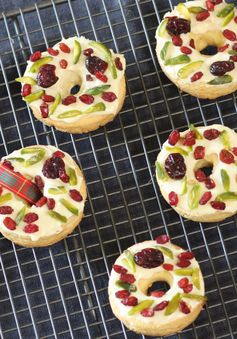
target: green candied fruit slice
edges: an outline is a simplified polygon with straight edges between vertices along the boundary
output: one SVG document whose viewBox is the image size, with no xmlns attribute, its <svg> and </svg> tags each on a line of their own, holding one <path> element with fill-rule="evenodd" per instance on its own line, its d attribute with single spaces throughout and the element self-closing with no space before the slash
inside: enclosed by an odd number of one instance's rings
<svg viewBox="0 0 237 339">
<path fill-rule="evenodd" d="M 172 65 L 170 66 L 174 65 L 185 64 L 190 62 L 191 60 L 189 56 L 185 54 L 181 54 L 181 55 L 168 59 L 165 61 L 165 65 L 167 66 Z"/>
<path fill-rule="evenodd" d="M 39 162 L 44 158 L 45 154 L 45 150 L 41 149 L 37 154 L 31 157 L 25 161 L 24 166 L 27 167 L 31 166 Z"/>
<path fill-rule="evenodd" d="M 141 312 L 143 310 L 150 307 L 154 302 L 154 300 L 152 300 L 146 299 L 148 300 L 144 300 L 137 305 L 133 307 L 132 307 L 128 313 L 129 316 L 131 316 Z"/>
<path fill-rule="evenodd" d="M 165 310 L 165 314 L 166 316 L 170 315 L 176 311 L 179 305 L 179 303 L 181 299 L 181 295 L 182 294 L 178 293 L 169 301 L 168 305 Z"/>
<path fill-rule="evenodd" d="M 173 253 L 169 248 L 162 246 L 155 246 L 155 248 L 159 250 L 165 255 L 171 259 L 175 258 L 174 257 Z"/>
<path fill-rule="evenodd" d="M 45 91 L 44 90 L 41 90 L 34 92 L 30 94 L 27 96 L 23 97 L 23 100 L 28 103 L 30 103 L 39 99 L 44 95 Z"/>
<path fill-rule="evenodd" d="M 168 19 L 164 19 L 159 26 L 157 33 L 159 37 L 164 37 L 164 36 L 167 31 L 166 32 L 166 28 L 168 21 Z"/>
<path fill-rule="evenodd" d="M 193 294 L 187 293 L 189 294 L 184 293 L 182 294 L 181 295 L 182 298 L 186 298 L 199 301 L 205 302 L 207 301 L 207 297 L 205 296 Z"/>
<path fill-rule="evenodd" d="M 176 8 L 178 12 L 182 14 L 183 15 L 185 19 L 190 20 L 191 18 L 191 17 L 190 13 L 188 9 L 185 5 L 184 3 L 179 3 Z"/>
<path fill-rule="evenodd" d="M 235 12 L 234 10 L 230 12 L 224 19 L 221 26 L 224 27 L 230 23 L 234 17 L 235 16 Z"/>
<path fill-rule="evenodd" d="M 58 115 L 58 118 L 61 119 L 70 118 L 78 116 L 95 112 L 104 111 L 106 108 L 104 103 L 100 102 L 98 103 L 84 111 L 83 112 L 78 110 L 73 110 L 64 112 Z"/>
<path fill-rule="evenodd" d="M 157 176 L 160 180 L 164 180 L 167 179 L 167 176 L 163 167 L 157 160 L 156 163 L 156 172 Z"/>
<path fill-rule="evenodd" d="M 73 186 L 77 185 L 77 177 L 76 172 L 73 168 L 69 168 L 68 170 L 68 174 L 70 179 L 69 180 L 70 185 Z"/>
<path fill-rule="evenodd" d="M 0 204 L 4 203 L 12 199 L 12 194 L 11 193 L 7 193 L 1 196 L 0 197 Z"/>
<path fill-rule="evenodd" d="M 61 95 L 58 93 L 55 98 L 55 100 L 51 106 L 49 110 L 49 115 L 53 114 L 57 108 L 58 106 L 61 102 Z"/>
<path fill-rule="evenodd" d="M 188 152 L 179 147 L 172 147 L 166 146 L 165 149 L 170 152 L 175 153 L 179 153 L 185 156 L 189 155 L 188 154 Z"/>
<path fill-rule="evenodd" d="M 229 149 L 231 148 L 229 138 L 228 133 L 225 129 L 224 131 L 222 131 L 219 137 L 222 143 L 225 147 L 225 148 Z"/>
<path fill-rule="evenodd" d="M 85 93 L 91 95 L 96 95 L 100 94 L 104 91 L 110 88 L 112 86 L 110 85 L 102 85 L 100 86 L 94 87 L 87 90 Z"/>
<path fill-rule="evenodd" d="M 181 196 L 185 195 L 187 192 L 187 178 L 185 175 L 182 188 Z"/>
<path fill-rule="evenodd" d="M 79 41 L 78 40 L 74 40 L 74 44 L 73 57 L 73 64 L 77 64 L 77 63 L 79 60 L 81 53 L 81 45 Z"/>
<path fill-rule="evenodd" d="M 165 42 L 165 43 L 162 49 L 161 48 L 160 57 L 162 60 L 165 60 L 168 52 L 169 47 L 171 43 L 172 42 L 169 41 Z"/>
<path fill-rule="evenodd" d="M 183 276 L 192 276 L 193 273 L 193 269 L 187 268 L 182 268 L 180 269 L 176 269 L 173 271 L 176 275 Z"/>
<path fill-rule="evenodd" d="M 22 76 L 24 77 L 19 77 L 15 79 L 15 81 L 26 84 L 33 85 L 37 84 L 37 82 L 34 78 L 27 76 Z"/>
<path fill-rule="evenodd" d="M 93 46 L 101 51 L 104 55 L 109 65 L 109 68 L 111 72 L 113 79 L 116 79 L 117 77 L 117 71 L 114 63 L 112 54 L 110 50 L 107 46 L 100 42 L 96 41 L 93 41 L 89 44 L 92 46 Z"/>
<path fill-rule="evenodd" d="M 27 207 L 25 206 L 23 206 L 18 213 L 15 219 L 15 221 L 17 225 L 21 222 L 25 215 L 27 210 Z"/>
<path fill-rule="evenodd" d="M 230 178 L 226 170 L 225 169 L 221 169 L 221 177 L 223 186 L 225 190 L 225 191 L 229 191 L 230 189 Z"/>
<path fill-rule="evenodd" d="M 217 17 L 224 18 L 231 12 L 233 11 L 235 6 L 233 5 L 235 4 L 229 4 L 222 9 L 222 10 L 217 13 Z"/>
<path fill-rule="evenodd" d="M 18 157 L 9 157 L 11 158 L 7 158 L 7 160 L 19 162 L 23 162 L 26 160 L 24 158 Z"/>
<path fill-rule="evenodd" d="M 203 62 L 204 61 L 195 61 L 179 69 L 178 74 L 179 78 L 184 79 L 188 78 L 188 76 L 189 76 L 196 71 L 202 66 Z"/>
<path fill-rule="evenodd" d="M 67 191 L 65 187 L 64 186 L 60 186 L 56 188 L 50 188 L 48 189 L 48 193 L 55 195 L 62 194 L 68 193 L 67 192 Z"/>
<path fill-rule="evenodd" d="M 203 136 L 202 135 L 198 130 L 193 124 L 190 124 L 189 127 L 190 130 L 194 132 L 195 132 L 196 139 L 200 139 L 199 140 L 203 139 Z"/>
<path fill-rule="evenodd" d="M 116 281 L 115 284 L 116 286 L 129 291 L 130 292 L 135 292 L 137 291 L 137 287 L 135 285 L 123 282 L 120 280 Z"/>
<path fill-rule="evenodd" d="M 230 75 L 222 75 L 224 76 L 219 76 L 208 82 L 207 84 L 214 85 L 220 85 L 230 83 L 233 81 L 233 77 Z"/>
<path fill-rule="evenodd" d="M 188 8 L 188 11 L 193 14 L 198 14 L 205 11 L 207 10 L 202 7 L 198 6 L 192 6 Z"/>
<path fill-rule="evenodd" d="M 53 60 L 53 57 L 51 57 L 47 56 L 49 57 L 44 57 L 40 59 L 39 59 L 33 63 L 29 71 L 29 72 L 34 73 L 38 72 L 39 68 L 44 65 L 49 63 L 49 62 Z"/>
<path fill-rule="evenodd" d="M 28 154 L 37 153 L 43 150 L 42 148 L 38 147 L 25 147 L 27 148 L 22 148 L 21 150 L 21 154 Z"/>
<path fill-rule="evenodd" d="M 64 223 L 67 222 L 67 218 L 63 215 L 62 215 L 59 213 L 55 211 L 48 211 L 48 215 L 53 218 Z"/>
<path fill-rule="evenodd" d="M 133 273 L 136 272 L 136 266 L 133 255 L 131 252 L 132 251 L 126 250 L 125 249 L 124 254 L 125 256 L 131 269 Z"/>
<path fill-rule="evenodd" d="M 198 207 L 200 198 L 200 190 L 201 188 L 199 184 L 195 184 L 189 193 L 188 198 L 188 205 L 191 210 L 196 209 Z"/>
<path fill-rule="evenodd" d="M 233 192 L 225 192 L 217 196 L 215 200 L 220 201 L 235 200 L 237 200 L 237 193 Z"/>
<path fill-rule="evenodd" d="M 237 55 L 237 51 L 233 50 L 230 50 L 229 52 L 228 50 L 228 54 L 233 55 Z"/>
<path fill-rule="evenodd" d="M 198 289 L 200 289 L 201 285 L 200 287 L 200 283 L 199 272 L 200 272 L 199 268 L 195 268 L 193 271 L 192 278 L 193 285 Z"/>
<path fill-rule="evenodd" d="M 73 214 L 76 215 L 78 215 L 79 212 L 77 208 L 72 204 L 68 201 L 65 199 L 63 198 L 59 200 L 61 204 Z"/>
</svg>

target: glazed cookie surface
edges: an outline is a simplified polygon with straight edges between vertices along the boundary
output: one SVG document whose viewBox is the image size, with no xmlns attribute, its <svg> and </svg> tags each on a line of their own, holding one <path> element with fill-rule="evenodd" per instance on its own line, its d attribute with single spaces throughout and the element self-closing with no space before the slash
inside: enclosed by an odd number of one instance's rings
<svg viewBox="0 0 237 339">
<path fill-rule="evenodd" d="M 19 173 L 36 184 L 42 192 L 42 197 L 37 201 L 35 205 L 29 205 L 27 202 L 5 188 L 1 188 L 0 205 L 0 232 L 7 238 L 17 244 L 27 247 L 31 247 L 48 246 L 64 238 L 71 233 L 81 220 L 83 216 L 83 212 L 86 196 L 86 185 L 82 174 L 78 166 L 74 161 L 69 154 L 63 152 L 52 146 L 46 146 L 39 145 L 18 149 L 2 159 L 2 164 L 11 170 Z M 6 205 L 8 208 L 8 213 L 6 213 Z"/>
<path fill-rule="evenodd" d="M 170 242 L 168 236 L 165 235 L 157 237 L 156 241 L 147 241 L 133 245 L 121 254 L 114 264 L 109 281 L 109 299 L 114 314 L 118 318 L 130 329 L 136 332 L 147 335 L 156 336 L 170 335 L 180 331 L 194 321 L 200 312 L 206 300 L 205 295 L 203 277 L 199 266 L 192 253 L 184 250 Z M 157 281 L 165 281 L 170 287 L 168 291 L 158 290 L 149 292 L 149 288 Z"/>
<path fill-rule="evenodd" d="M 180 133 L 176 130 L 171 133 L 168 139 L 163 145 L 156 162 L 156 173 L 157 179 L 162 195 L 166 200 L 178 213 L 187 218 L 195 221 L 210 222 L 220 221 L 237 213 L 237 151 L 237 134 L 229 128 L 222 125 L 215 125 L 204 127 L 195 127 L 191 125 L 189 130 Z"/>
<path fill-rule="evenodd" d="M 221 0 L 219 1 L 189 1 L 184 3 L 180 3 L 170 12 L 165 14 L 164 18 L 158 28 L 156 33 L 157 45 L 156 50 L 158 59 L 162 69 L 169 79 L 177 85 L 182 90 L 196 97 L 212 99 L 234 92 L 237 88 L 237 50 L 236 37 L 237 23 L 236 18 L 237 12 L 233 3 L 227 3 Z"/>
<path fill-rule="evenodd" d="M 37 119 L 48 125 L 55 126 L 58 130 L 74 133 L 82 133 L 94 130 L 112 120 L 121 109 L 125 96 L 125 82 L 124 73 L 126 66 L 124 57 L 120 54 L 116 54 L 102 43 L 89 40 L 83 37 L 71 37 L 73 38 L 64 39 L 45 52 L 36 52 L 30 57 L 23 77 L 15 79 L 23 84 L 22 91 L 23 98 L 29 105 Z"/>
</svg>

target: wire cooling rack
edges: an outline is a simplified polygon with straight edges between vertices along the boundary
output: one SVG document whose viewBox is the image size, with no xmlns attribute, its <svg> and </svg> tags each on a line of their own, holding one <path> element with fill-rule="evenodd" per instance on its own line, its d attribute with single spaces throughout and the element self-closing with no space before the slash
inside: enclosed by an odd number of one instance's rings
<svg viewBox="0 0 237 339">
<path fill-rule="evenodd" d="M 187 339 L 237 338 L 237 223 L 235 217 L 218 224 L 199 224 L 180 218 L 165 202 L 161 196 L 154 177 L 154 163 L 161 145 L 173 128 L 186 129 L 189 123 L 202 124 L 222 123 L 237 129 L 236 95 L 230 95 L 215 101 L 199 100 L 179 91 L 169 82 L 160 69 L 155 56 L 155 30 L 163 15 L 177 1 L 91 0 L 85 0 L 44 3 L 0 17 L 0 148 L 1 156 L 23 146 L 35 144 L 54 144 L 72 155 L 84 171 L 88 186 L 88 199 L 82 224 L 67 239 L 49 248 L 29 249 L 16 246 L 1 236 L 0 241 L 0 336 L 5 339 L 66 338 L 143 338 L 127 329 L 112 315 L 107 294 L 108 275 L 113 263 L 120 252 L 134 243 L 146 240 L 165 232 L 169 233 L 174 243 L 194 251 L 204 273 L 208 300 L 208 304 L 195 323 L 180 334 L 169 337 Z M 60 40 L 62 36 L 69 37 L 78 34 L 103 41 L 112 48 L 125 54 L 127 61 L 127 95 L 122 112 L 112 123 L 92 133 L 79 136 L 58 132 L 35 120 L 21 99 L 19 84 L 14 83 L 14 78 L 22 75 L 29 55 L 34 50 L 42 50 Z"/>
</svg>

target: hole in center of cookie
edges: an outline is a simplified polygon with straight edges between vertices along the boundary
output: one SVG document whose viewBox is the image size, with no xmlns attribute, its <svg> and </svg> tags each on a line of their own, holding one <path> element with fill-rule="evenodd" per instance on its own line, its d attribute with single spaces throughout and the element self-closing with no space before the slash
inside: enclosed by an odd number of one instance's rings
<svg viewBox="0 0 237 339">
<path fill-rule="evenodd" d="M 214 162 L 210 161 L 212 160 L 210 158 L 209 161 L 204 159 L 200 160 L 199 160 L 196 165 L 194 169 L 194 174 L 197 170 L 201 170 L 205 173 L 206 177 L 208 177 L 212 175 L 214 166 Z"/>
<path fill-rule="evenodd" d="M 157 295 L 157 297 L 162 296 L 162 294 L 166 293 L 170 288 L 169 284 L 165 281 L 156 281 L 148 288 L 147 293 L 148 297 L 150 295 Z"/>
</svg>

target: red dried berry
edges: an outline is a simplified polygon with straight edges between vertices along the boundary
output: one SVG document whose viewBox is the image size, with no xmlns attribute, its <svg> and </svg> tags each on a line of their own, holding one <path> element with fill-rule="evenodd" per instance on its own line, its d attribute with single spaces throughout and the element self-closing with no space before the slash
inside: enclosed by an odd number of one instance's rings
<svg viewBox="0 0 237 339">
<path fill-rule="evenodd" d="M 62 52 L 66 53 L 70 53 L 71 49 L 64 43 L 59 43 L 59 47 Z"/>
<path fill-rule="evenodd" d="M 123 70 L 123 66 L 121 61 L 119 57 L 116 57 L 115 60 L 115 64 L 117 69 L 121 71 Z"/>
<path fill-rule="evenodd" d="M 127 269 L 119 265 L 113 265 L 113 268 L 116 273 L 121 274 L 121 273 L 125 274 L 127 271 Z"/>
<path fill-rule="evenodd" d="M 190 21 L 187 20 L 182 18 L 178 18 L 175 16 L 173 17 L 169 17 L 168 20 L 169 20 L 167 25 L 166 28 L 168 32 L 171 36 L 176 35 L 176 36 L 184 33 L 185 34 L 190 32 L 191 28 Z"/>
<path fill-rule="evenodd" d="M 195 44 L 194 39 L 190 39 L 189 46 L 194 49 L 195 49 Z"/>
<path fill-rule="evenodd" d="M 121 273 L 120 278 L 120 280 L 126 283 L 133 284 L 135 282 L 135 278 L 134 275 L 125 273 Z"/>
<path fill-rule="evenodd" d="M 199 21 L 203 21 L 207 19 L 210 15 L 209 11 L 203 11 L 201 12 L 196 15 L 196 20 Z"/>
<path fill-rule="evenodd" d="M 43 175 L 48 178 L 54 179 L 59 178 L 59 174 L 60 170 L 65 170 L 65 165 L 64 161 L 60 157 L 56 157 L 52 156 L 52 157 L 46 160 L 43 166 L 42 171 Z"/>
<path fill-rule="evenodd" d="M 144 309 L 140 312 L 143 317 L 153 317 L 155 312 L 153 308 L 147 308 L 145 309 Z"/>
<path fill-rule="evenodd" d="M 84 50 L 83 53 L 85 56 L 91 56 L 93 53 L 94 52 L 92 48 L 88 48 Z"/>
<path fill-rule="evenodd" d="M 223 0 L 208 0 L 210 1 L 215 5 L 217 5 L 223 2 Z"/>
<path fill-rule="evenodd" d="M 176 46 L 182 46 L 183 42 L 182 38 L 179 36 L 173 36 L 172 39 L 173 44 Z"/>
<path fill-rule="evenodd" d="M 219 137 L 220 133 L 221 132 L 216 129 L 207 129 L 209 130 L 205 130 L 203 134 L 204 138 L 206 138 L 208 140 L 213 140 Z"/>
<path fill-rule="evenodd" d="M 134 255 L 134 260 L 137 265 L 142 267 L 145 268 L 151 269 L 152 268 L 158 267 L 163 264 L 164 260 L 164 258 L 162 252 L 158 249 L 150 248 L 146 248 L 138 252 Z"/>
<path fill-rule="evenodd" d="M 49 54 L 53 56 L 57 56 L 59 53 L 59 51 L 57 50 L 52 49 L 54 48 L 49 47 L 47 50 Z"/>
<path fill-rule="evenodd" d="M 64 158 L 65 156 L 65 155 L 62 151 L 58 150 L 56 151 L 51 155 L 54 157 Z"/>
<path fill-rule="evenodd" d="M 22 88 L 22 96 L 24 97 L 29 95 L 30 93 L 31 95 L 31 85 L 27 84 L 24 84 Z"/>
<path fill-rule="evenodd" d="M 59 64 L 62 69 L 66 69 L 68 65 L 68 64 L 67 60 L 63 59 L 62 58 L 59 62 Z"/>
<path fill-rule="evenodd" d="M 115 294 L 116 298 L 122 299 L 126 298 L 130 296 L 130 292 L 127 290 L 120 290 L 119 292 L 118 290 Z"/>
<path fill-rule="evenodd" d="M 3 162 L 3 166 L 4 166 L 10 170 L 14 170 L 14 168 L 10 161 L 5 159 Z"/>
<path fill-rule="evenodd" d="M 182 53 L 187 55 L 192 54 L 192 49 L 188 48 L 190 47 L 182 46 L 180 49 L 180 50 Z"/>
<path fill-rule="evenodd" d="M 187 252 L 183 252 L 178 255 L 178 258 L 181 260 L 190 260 L 194 258 L 194 256 L 192 252 L 186 251 Z"/>
<path fill-rule="evenodd" d="M 107 76 L 100 72 L 96 72 L 95 74 L 96 78 L 105 83 L 109 80 L 108 79 Z"/>
<path fill-rule="evenodd" d="M 219 61 L 212 63 L 209 68 L 211 74 L 218 76 L 222 76 L 226 74 L 228 72 L 232 71 L 235 67 L 234 63 L 231 61 Z"/>
<path fill-rule="evenodd" d="M 205 147 L 201 146 L 197 146 L 194 151 L 194 157 L 196 160 L 201 159 L 203 159 L 205 156 Z"/>
<path fill-rule="evenodd" d="M 204 205 L 208 203 L 207 202 L 212 198 L 212 193 L 208 191 L 204 193 L 200 199 L 199 202 L 200 205 Z"/>
<path fill-rule="evenodd" d="M 156 243 L 160 244 L 164 244 L 170 241 L 170 239 L 168 235 L 161 235 L 157 237 L 156 236 L 155 242 L 156 240 Z"/>
<path fill-rule="evenodd" d="M 184 288 L 189 284 L 189 282 L 188 278 L 185 277 L 185 278 L 180 279 L 178 282 L 178 286 L 183 289 Z"/>
<path fill-rule="evenodd" d="M 86 77 L 86 81 L 93 81 L 93 77 L 89 74 L 87 74 Z"/>
<path fill-rule="evenodd" d="M 14 209 L 10 206 L 0 206 L 0 214 L 6 215 L 7 214 L 12 214 L 13 210 Z"/>
<path fill-rule="evenodd" d="M 10 230 L 15 230 L 16 228 L 16 223 L 13 219 L 9 217 L 5 217 L 3 221 L 3 223 L 5 226 L 6 227 Z"/>
<path fill-rule="evenodd" d="M 35 221 L 39 219 L 37 218 L 39 218 L 37 214 L 32 212 L 27 213 L 24 217 L 24 219 L 22 220 L 28 224 L 30 224 Z"/>
<path fill-rule="evenodd" d="M 191 284 L 189 284 L 183 288 L 184 293 L 190 293 L 193 289 L 193 285 Z"/>
<path fill-rule="evenodd" d="M 38 85 L 44 88 L 46 88 L 50 87 L 55 84 L 58 80 L 58 78 L 55 73 L 56 67 L 55 65 L 50 64 L 46 64 L 42 66 L 41 66 L 38 73 L 37 78 Z"/>
<path fill-rule="evenodd" d="M 191 82 L 194 82 L 199 80 L 200 79 L 201 79 L 204 74 L 201 72 L 196 72 L 191 78 Z"/>
<path fill-rule="evenodd" d="M 213 179 L 212 179 L 208 177 L 207 179 L 206 177 L 205 184 L 206 188 L 208 189 L 212 189 L 216 187 L 216 185 Z"/>
<path fill-rule="evenodd" d="M 172 271 L 174 267 L 172 264 L 163 264 L 163 268 L 168 271 Z"/>
<path fill-rule="evenodd" d="M 215 6 L 212 2 L 208 0 L 207 2 L 206 0 L 206 6 L 208 11 L 214 11 Z"/>
<path fill-rule="evenodd" d="M 237 156 L 237 147 L 233 147 L 231 151 L 232 151 L 235 156 Z"/>
<path fill-rule="evenodd" d="M 30 57 L 30 61 L 34 62 L 41 58 L 41 52 L 39 51 L 37 51 L 33 53 Z"/>
<path fill-rule="evenodd" d="M 85 64 L 86 67 L 89 72 L 90 73 L 94 75 L 98 72 L 102 74 L 105 72 L 108 67 L 108 63 L 99 58 L 95 56 L 91 56 L 87 58 L 86 57 Z"/>
<path fill-rule="evenodd" d="M 117 99 L 117 95 L 116 97 L 115 93 L 111 92 L 103 92 L 102 94 L 102 98 L 104 101 L 111 102 L 115 101 Z"/>
<path fill-rule="evenodd" d="M 233 55 L 231 56 L 230 56 L 229 60 L 234 61 L 232 62 L 237 62 L 237 55 Z"/>
<path fill-rule="evenodd" d="M 79 99 L 84 103 L 89 105 L 93 103 L 94 101 L 94 97 L 92 95 L 84 94 L 80 96 L 79 95 Z"/>
<path fill-rule="evenodd" d="M 77 98 L 75 96 L 71 95 L 69 96 L 68 96 L 62 100 L 62 104 L 67 106 L 71 104 L 76 102 L 77 100 Z"/>
<path fill-rule="evenodd" d="M 182 268 L 183 268 L 187 267 L 191 265 L 191 262 L 188 260 L 180 260 L 176 265 Z"/>
<path fill-rule="evenodd" d="M 226 45 L 219 47 L 218 50 L 220 52 L 224 52 L 229 46 L 229 44 L 226 44 Z"/>
<path fill-rule="evenodd" d="M 49 113 L 49 109 L 48 104 L 44 103 L 40 105 L 40 109 L 42 118 L 47 118 Z"/>
<path fill-rule="evenodd" d="M 189 314 L 191 312 L 189 307 L 188 306 L 184 301 L 180 301 L 179 306 L 180 311 L 185 314 Z"/>
<path fill-rule="evenodd" d="M 212 207 L 213 208 L 217 210 L 225 210 L 226 206 L 227 205 L 223 202 L 219 201 L 213 201 L 210 203 Z"/>
<path fill-rule="evenodd" d="M 129 296 L 129 297 L 122 300 L 121 302 L 126 306 L 136 306 L 138 304 L 138 300 L 137 298 L 133 296 Z"/>
<path fill-rule="evenodd" d="M 37 207 L 41 207 L 47 203 L 47 198 L 43 196 L 44 197 L 42 197 L 36 202 L 35 206 Z"/>
<path fill-rule="evenodd" d="M 24 232 L 27 233 L 33 233 L 38 232 L 39 228 L 36 224 L 29 224 L 24 227 Z"/>
<path fill-rule="evenodd" d="M 237 43 L 234 43 L 232 46 L 232 50 L 237 51 Z"/>
<path fill-rule="evenodd" d="M 156 290 L 158 291 L 152 291 L 150 294 L 150 296 L 158 298 L 160 298 L 166 293 L 164 291 L 160 291 Z"/>
<path fill-rule="evenodd" d="M 40 177 L 42 176 L 36 175 L 34 179 L 35 183 L 39 189 L 43 189 L 44 187 L 44 183 L 42 178 Z"/>
<path fill-rule="evenodd" d="M 70 179 L 70 178 L 67 174 L 65 170 L 66 169 L 59 169 L 59 176 L 60 180 L 64 182 L 64 183 L 68 183 Z"/>
<path fill-rule="evenodd" d="M 169 302 L 167 301 L 162 301 L 161 303 L 157 304 L 154 308 L 155 311 L 161 311 L 165 309 L 168 305 Z"/>
<path fill-rule="evenodd" d="M 180 137 L 180 134 L 178 130 L 175 130 L 171 132 L 168 138 L 168 140 L 169 144 L 173 146 L 177 144 L 176 143 L 179 141 Z"/>
<path fill-rule="evenodd" d="M 82 196 L 79 191 L 75 189 L 71 189 L 69 192 L 70 197 L 74 200 L 78 202 L 82 201 L 83 197 L 82 199 Z"/>
<path fill-rule="evenodd" d="M 169 200 L 169 204 L 172 206 L 177 206 L 177 205 L 179 201 L 177 193 L 176 193 L 173 191 L 171 191 L 168 196 Z"/>
<path fill-rule="evenodd" d="M 224 37 L 229 40 L 231 41 L 235 41 L 236 39 L 236 33 L 228 29 L 225 29 L 223 32 Z"/>
<path fill-rule="evenodd" d="M 55 206 L 55 200 L 52 198 L 48 198 L 47 201 L 47 205 L 49 210 L 53 210 Z"/>
<path fill-rule="evenodd" d="M 227 164 L 231 164 L 235 162 L 233 154 L 228 151 L 229 150 L 224 149 L 222 150 L 221 151 L 219 157 L 222 162 Z"/>
<path fill-rule="evenodd" d="M 42 96 L 42 100 L 45 102 L 50 103 L 54 101 L 55 100 L 54 96 L 48 95 L 47 96 L 46 94 Z"/>
<path fill-rule="evenodd" d="M 194 145 L 196 142 L 195 137 L 196 139 L 196 135 L 194 131 L 189 131 L 185 136 L 183 143 L 183 145 L 190 146 Z"/>
<path fill-rule="evenodd" d="M 198 169 L 195 173 L 195 178 L 198 180 L 196 181 L 203 182 L 207 179 L 205 178 L 207 178 L 204 172 L 200 169 Z"/>
<path fill-rule="evenodd" d="M 184 158 L 180 153 L 171 153 L 167 158 L 165 161 L 165 169 L 168 175 L 173 179 L 177 180 L 181 179 L 185 176 L 186 172 L 186 166 Z"/>
</svg>

